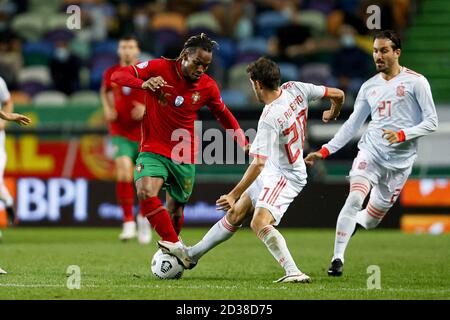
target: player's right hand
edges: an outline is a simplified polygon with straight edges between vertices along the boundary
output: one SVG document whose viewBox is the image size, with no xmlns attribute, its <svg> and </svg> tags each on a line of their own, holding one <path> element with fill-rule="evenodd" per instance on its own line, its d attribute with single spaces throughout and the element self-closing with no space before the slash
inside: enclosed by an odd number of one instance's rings
<svg viewBox="0 0 450 320">
<path fill-rule="evenodd" d="M 313 165 L 315 160 L 322 159 L 324 158 L 320 152 L 311 152 L 305 157 L 304 161 L 307 165 L 311 166 Z"/>
<path fill-rule="evenodd" d="M 150 78 L 142 84 L 141 88 L 145 90 L 149 90 L 154 91 L 165 86 L 168 83 L 160 76 L 156 77 L 154 77 Z"/>
<path fill-rule="evenodd" d="M 105 109 L 104 111 L 104 115 L 105 119 L 107 122 L 111 122 L 117 119 L 117 111 L 114 109 Z"/>
</svg>

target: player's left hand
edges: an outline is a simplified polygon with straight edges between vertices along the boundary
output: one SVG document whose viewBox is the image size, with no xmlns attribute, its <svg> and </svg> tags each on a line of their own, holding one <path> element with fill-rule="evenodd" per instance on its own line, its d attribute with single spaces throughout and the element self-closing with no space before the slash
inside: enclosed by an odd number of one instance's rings
<svg viewBox="0 0 450 320">
<path fill-rule="evenodd" d="M 392 130 L 382 129 L 383 132 L 382 137 L 383 138 L 385 138 L 390 144 L 391 145 L 395 143 L 401 142 L 400 138 L 398 134 L 398 132 Z"/>
<path fill-rule="evenodd" d="M 222 195 L 216 202 L 218 212 L 219 211 L 224 210 L 222 211 L 227 211 L 235 204 L 236 200 L 234 197 L 229 194 L 225 195 Z"/>
<path fill-rule="evenodd" d="M 336 120 L 339 115 L 339 112 L 337 115 L 333 113 L 331 109 L 327 110 L 326 109 L 323 113 L 322 120 L 324 123 L 328 123 L 331 120 Z"/>
<path fill-rule="evenodd" d="M 5 113 L 5 120 L 12 121 L 13 121 L 19 124 L 20 125 L 27 125 L 31 123 L 31 119 L 21 114 L 15 113 Z"/>
<path fill-rule="evenodd" d="M 131 116 L 133 120 L 138 121 L 142 120 L 143 117 L 145 112 L 145 105 L 137 102 L 136 101 L 133 103 L 134 107 L 131 111 Z"/>
</svg>

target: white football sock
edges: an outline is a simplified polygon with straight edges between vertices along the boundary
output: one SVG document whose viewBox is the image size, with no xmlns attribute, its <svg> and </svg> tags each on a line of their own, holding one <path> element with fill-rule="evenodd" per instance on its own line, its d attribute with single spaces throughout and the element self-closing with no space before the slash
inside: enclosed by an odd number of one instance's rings
<svg viewBox="0 0 450 320">
<path fill-rule="evenodd" d="M 13 199 L 10 194 L 8 189 L 7 188 L 4 184 L 1 184 L 0 187 L 0 195 L 1 199 L 5 202 L 5 206 L 8 207 L 10 207 L 14 205 Z"/>
<path fill-rule="evenodd" d="M 376 228 L 383 218 L 389 209 L 385 207 L 384 208 L 380 205 L 375 205 L 370 201 L 365 209 L 358 212 L 356 218 L 357 223 L 361 225 L 366 229 L 372 229 Z"/>
<path fill-rule="evenodd" d="M 187 255 L 195 261 L 197 261 L 205 254 L 210 250 L 221 243 L 231 238 L 240 226 L 234 226 L 230 224 L 224 215 L 224 217 L 211 227 L 209 231 L 205 235 L 198 243 L 191 247 L 187 248 Z"/>
<path fill-rule="evenodd" d="M 342 209 L 341 210 L 337 221 L 335 238 L 334 253 L 332 260 L 337 259 L 341 259 L 344 263 L 344 254 L 352 234 L 356 226 L 356 217 L 357 213 L 361 208 L 365 198 L 370 189 L 370 183 L 367 179 L 360 177 L 356 177 L 351 180 L 350 192 Z"/>
<path fill-rule="evenodd" d="M 267 225 L 269 226 L 264 227 L 259 231 L 258 236 L 264 243 L 270 252 L 273 256 L 286 271 L 286 275 L 297 274 L 302 273 L 297 267 L 290 253 L 285 240 L 279 231 L 275 229 L 272 225 Z"/>
</svg>

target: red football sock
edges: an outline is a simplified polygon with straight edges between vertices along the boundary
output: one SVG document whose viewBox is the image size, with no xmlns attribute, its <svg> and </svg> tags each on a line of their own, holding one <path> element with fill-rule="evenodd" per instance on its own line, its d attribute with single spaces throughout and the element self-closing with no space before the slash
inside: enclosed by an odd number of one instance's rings
<svg viewBox="0 0 450 320">
<path fill-rule="evenodd" d="M 170 218 L 169 214 L 158 197 L 151 197 L 144 200 L 140 201 L 141 210 L 147 218 L 150 223 L 163 241 L 167 241 L 175 243 L 179 241 L 178 236 L 173 227 L 171 218 Z"/>
<path fill-rule="evenodd" d="M 176 233 L 179 235 L 182 229 L 184 221 L 184 212 L 182 212 L 181 216 L 178 216 L 174 215 L 172 219 L 172 223 Z"/>
<path fill-rule="evenodd" d="M 123 212 L 123 222 L 134 221 L 133 206 L 134 202 L 134 190 L 132 182 L 120 182 L 120 181 L 116 183 L 116 196 L 119 204 L 122 208 Z"/>
</svg>

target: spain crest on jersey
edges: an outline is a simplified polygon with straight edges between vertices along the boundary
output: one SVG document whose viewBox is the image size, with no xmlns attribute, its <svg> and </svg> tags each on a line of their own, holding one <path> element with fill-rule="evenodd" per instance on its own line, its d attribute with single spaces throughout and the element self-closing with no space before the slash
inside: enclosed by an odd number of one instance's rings
<svg viewBox="0 0 450 320">
<path fill-rule="evenodd" d="M 192 96 L 192 104 L 196 104 L 200 99 L 201 97 L 199 92 L 197 91 L 193 93 Z"/>
<path fill-rule="evenodd" d="M 405 87 L 404 85 L 400 85 L 398 86 L 397 86 L 396 90 L 396 94 L 398 97 L 402 97 L 405 96 Z"/>
</svg>

